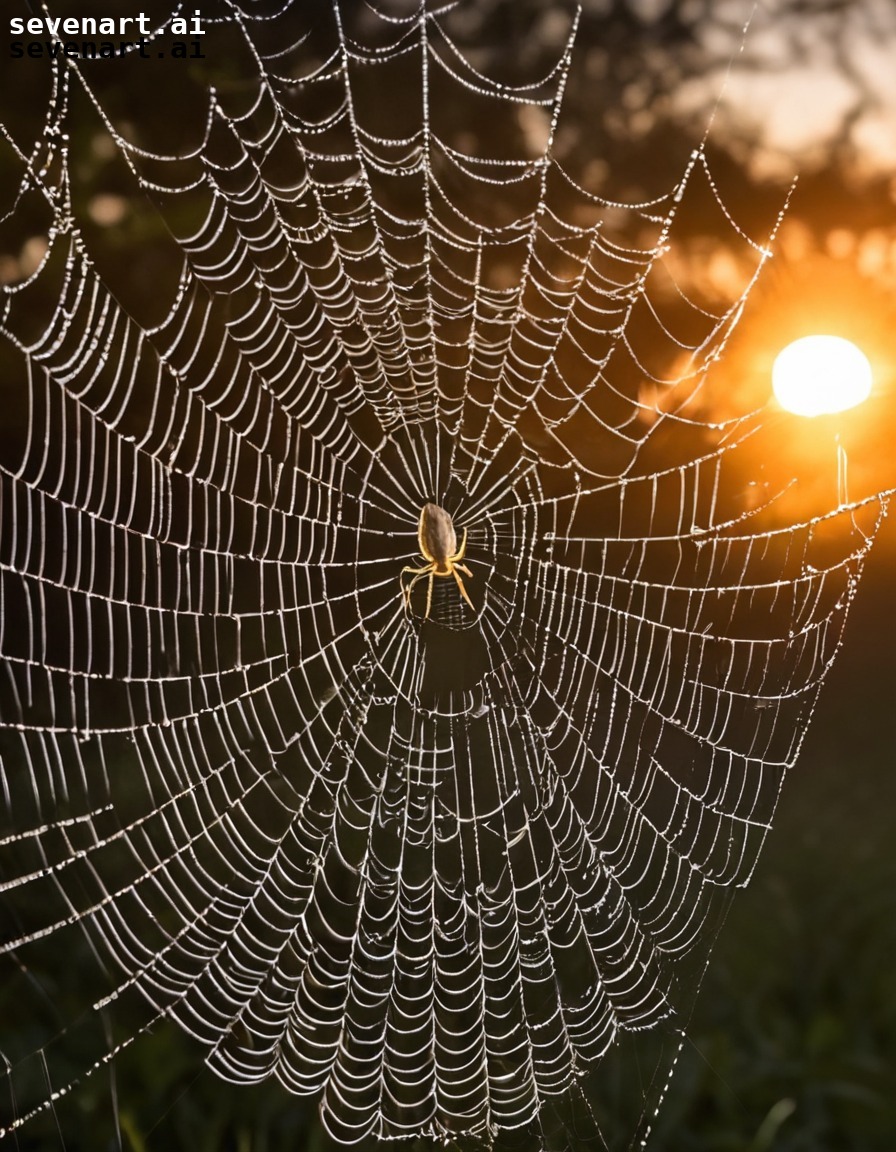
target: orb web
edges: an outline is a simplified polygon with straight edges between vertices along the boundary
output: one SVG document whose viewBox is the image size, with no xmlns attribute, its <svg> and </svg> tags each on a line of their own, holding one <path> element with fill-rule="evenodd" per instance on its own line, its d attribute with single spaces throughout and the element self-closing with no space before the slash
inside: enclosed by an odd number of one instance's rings
<svg viewBox="0 0 896 1152">
<path fill-rule="evenodd" d="M 33 957 L 91 949 L 98 977 L 80 1015 L 25 1041 L 8 1063 L 9 1136 L 33 1124 L 163 1017 L 197 1038 L 218 1075 L 239 1085 L 275 1077 L 291 1092 L 320 1098 L 325 1127 L 339 1140 L 527 1136 L 618 1147 L 647 1137 L 729 892 L 748 880 L 829 666 L 885 499 L 802 518 L 779 513 L 779 492 L 751 484 L 751 462 L 766 432 L 762 412 L 713 421 L 699 403 L 751 286 L 716 312 L 689 298 L 674 278 L 682 217 L 710 209 L 758 274 L 772 238 L 750 239 L 726 211 L 701 145 L 675 187 L 647 204 L 619 204 L 588 191 L 554 150 L 573 37 L 549 74 L 524 87 L 493 80 L 464 47 L 450 8 L 223 2 L 207 17 L 204 68 L 166 67 L 185 114 L 174 122 L 155 107 L 133 61 L 49 61 L 45 121 L 36 127 L 11 115 L 4 132 L 4 234 L 44 237 L 36 267 L 3 288 L 1 320 L 10 409 L 0 463 L 0 628 L 6 932 L 3 948 L 25 985 Z M 434 579 L 428 619 L 424 580 L 404 602 L 401 568 L 419 565 L 416 523 L 433 501 L 467 534 L 468 606 L 452 580 Z M 82 183 L 86 155 L 106 157 L 109 184 L 132 215 L 100 229 Z M 60 1049 L 131 1000 L 143 1019 L 113 1042 L 105 1031 L 75 1069 Z M 485 120 L 533 131 L 469 136 Z M 150 43 L 168 33 L 162 12 Z"/>
</svg>

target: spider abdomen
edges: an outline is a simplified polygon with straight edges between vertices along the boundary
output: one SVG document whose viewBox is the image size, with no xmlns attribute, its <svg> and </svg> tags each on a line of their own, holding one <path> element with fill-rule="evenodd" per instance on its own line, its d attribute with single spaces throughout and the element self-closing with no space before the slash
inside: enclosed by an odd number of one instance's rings
<svg viewBox="0 0 896 1152">
<path fill-rule="evenodd" d="M 436 566 L 435 572 L 440 575 L 449 575 L 451 570 L 448 560 L 457 553 L 457 538 L 451 515 L 438 505 L 433 503 L 426 503 L 422 510 L 418 527 L 418 536 L 421 554 L 428 560 L 434 562 Z"/>
</svg>

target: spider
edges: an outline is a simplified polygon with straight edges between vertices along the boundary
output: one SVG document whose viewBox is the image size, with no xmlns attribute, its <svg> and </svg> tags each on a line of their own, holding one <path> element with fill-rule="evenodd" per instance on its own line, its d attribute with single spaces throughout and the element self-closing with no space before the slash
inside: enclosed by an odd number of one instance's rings
<svg viewBox="0 0 896 1152">
<path fill-rule="evenodd" d="M 421 512 L 418 527 L 419 552 L 427 563 L 421 568 L 403 567 L 400 577 L 406 608 L 410 608 L 411 593 L 417 582 L 425 577 L 429 576 L 424 620 L 429 617 L 432 601 L 434 577 L 453 577 L 463 598 L 471 609 L 475 609 L 467 593 L 460 572 L 472 578 L 470 570 L 462 563 L 465 553 L 467 534 L 465 527 L 459 549 L 451 516 L 441 507 L 433 503 L 425 503 Z M 401 579 L 406 572 L 414 577 L 406 587 Z"/>
</svg>

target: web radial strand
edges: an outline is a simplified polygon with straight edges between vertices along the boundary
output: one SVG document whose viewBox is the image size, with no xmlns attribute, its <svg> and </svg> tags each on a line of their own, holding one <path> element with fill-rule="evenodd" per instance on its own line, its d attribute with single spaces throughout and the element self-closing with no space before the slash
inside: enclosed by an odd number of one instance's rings
<svg viewBox="0 0 896 1152">
<path fill-rule="evenodd" d="M 553 154 L 570 47 L 540 81 L 521 88 L 492 80 L 455 41 L 450 10 L 221 2 L 203 43 L 208 60 L 226 61 L 226 83 L 176 71 L 183 120 L 160 118 L 134 71 L 123 90 L 102 60 L 59 63 L 44 125 L 13 122 L 4 130 L 5 228 L 20 236 L 42 218 L 47 252 L 30 274 L 3 287 L 0 321 L 14 399 L 0 447 L 0 732 L 4 793 L 6 952 L 25 974 L 86 940 L 98 963 L 83 1018 L 9 1064 L 18 1131 L 75 1088 L 58 1044 L 108 1010 L 143 1006 L 123 1041 L 104 1039 L 79 1072 L 102 1068 L 163 1016 L 197 1037 L 220 1076 L 240 1084 L 276 1077 L 292 1092 L 320 1096 L 325 1126 L 339 1139 L 475 1135 L 487 1142 L 526 1126 L 549 1145 L 551 1101 L 583 1105 L 559 1147 L 588 1119 L 590 1148 L 644 1131 L 659 1103 L 728 889 L 747 882 L 826 674 L 885 500 L 804 518 L 773 515 L 780 492 L 747 493 L 744 459 L 765 434 L 757 415 L 709 424 L 690 403 L 721 355 L 748 290 L 715 313 L 689 299 L 673 278 L 681 219 L 692 202 L 716 207 L 757 274 L 768 251 L 730 221 L 700 149 L 668 195 L 628 209 L 586 193 Z M 136 278 L 86 219 L 77 140 L 99 139 L 145 228 L 135 251 L 125 229 L 109 233 L 139 264 Z M 427 502 L 446 510 L 466 542 L 464 587 L 426 571 L 416 527 Z M 476 129 L 487 118 L 524 136 L 518 147 Z M 51 1073 L 35 1085 L 29 1055 Z"/>
</svg>

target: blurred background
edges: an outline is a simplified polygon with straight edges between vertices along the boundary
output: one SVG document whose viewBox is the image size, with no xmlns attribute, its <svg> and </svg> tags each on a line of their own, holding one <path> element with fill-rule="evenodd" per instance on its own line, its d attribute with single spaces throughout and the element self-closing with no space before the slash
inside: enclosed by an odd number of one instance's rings
<svg viewBox="0 0 896 1152">
<path fill-rule="evenodd" d="M 853 339 L 871 360 L 875 382 L 870 399 L 846 414 L 808 419 L 781 416 L 781 461 L 814 477 L 810 499 L 830 508 L 845 490 L 852 499 L 896 486 L 896 3 L 880 0 L 584 0 L 555 152 L 591 191 L 616 202 L 647 201 L 673 187 L 705 134 L 720 195 L 736 225 L 753 238 L 767 236 L 789 196 L 773 251 L 725 357 L 701 398 L 707 418 L 770 403 L 771 366 L 777 352 L 796 337 L 821 332 Z M 896 523 L 881 531 L 847 624 L 843 649 L 825 687 L 799 760 L 784 788 L 777 819 L 750 887 L 735 897 L 711 958 L 676 1075 L 650 1147 L 667 1152 L 885 1152 L 896 1145 Z M 24 1133 L 18 1148 L 232 1149 L 237 1152 L 328 1147 L 311 1102 L 297 1101 L 273 1086 L 235 1091 L 200 1069 L 200 1052 L 173 1029 L 159 1029 L 120 1054 L 113 1079 L 98 1073 L 78 1088 L 84 1131 L 56 1133 L 51 1122 Z M 467 0 L 447 15 L 457 43 L 482 72 L 517 83 L 549 73 L 570 32 L 572 8 L 545 0 Z M 141 244 L 151 260 L 154 227 L 146 209 L 119 188 L 100 144 L 80 173 L 91 245 L 112 262 Z M 733 298 L 751 274 L 712 220 L 690 219 L 676 274 L 682 287 L 709 305 Z M 48 71 L 34 60 L 5 61 L 1 117 L 12 125 L 43 120 Z M 509 131 L 536 154 L 545 140 L 546 112 L 521 104 L 515 122 L 458 124 L 467 152 L 494 152 L 492 138 Z M 0 236 L 0 281 L 13 282 L 34 269 L 45 251 L 37 219 L 32 233 Z M 63 1021 L 79 990 L 78 957 L 43 978 Z M 175 89 L 142 93 L 168 118 L 179 114 Z M 342 0 L 347 19 L 365 20 L 364 5 Z M 25 0 L 8 0 L 4 14 L 29 16 Z M 3 181 L 1 212 L 9 211 L 10 183 Z M 0 1014 L 15 1015 L 0 989 Z"/>
</svg>

